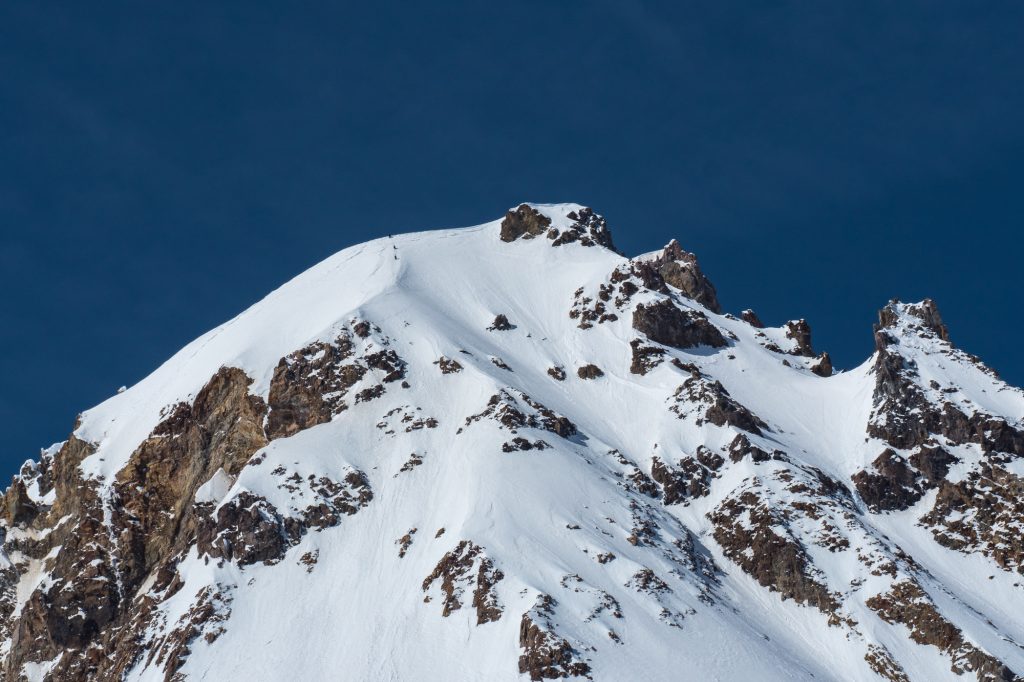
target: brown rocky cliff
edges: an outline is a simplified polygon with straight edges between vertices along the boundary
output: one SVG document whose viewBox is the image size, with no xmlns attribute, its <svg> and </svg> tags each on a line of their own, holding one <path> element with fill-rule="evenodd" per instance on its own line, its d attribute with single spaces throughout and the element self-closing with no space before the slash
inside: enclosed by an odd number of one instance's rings
<svg viewBox="0 0 1024 682">
<path fill-rule="evenodd" d="M 146 575 L 160 559 L 184 548 L 194 530 L 191 515 L 196 490 L 220 469 L 233 476 L 237 474 L 253 454 L 267 443 L 263 423 L 267 410 L 262 399 L 247 394 L 251 381 L 241 369 L 222 367 L 197 395 L 192 405 L 181 404 L 155 428 L 152 436 L 141 444 L 122 471 L 118 473 L 116 490 L 121 504 L 118 513 L 125 515 L 126 540 L 132 550 L 122 562 L 126 578 L 133 580 Z"/>
<path fill-rule="evenodd" d="M 235 474 L 267 440 L 262 427 L 266 410 L 263 401 L 248 394 L 249 378 L 238 368 L 222 368 L 201 390 L 191 404 L 177 405 L 133 454 L 127 466 L 118 475 L 109 500 L 101 499 L 96 483 L 82 479 L 79 464 L 96 450 L 92 445 L 72 436 L 54 456 L 49 475 L 56 493 L 53 507 L 28 512 L 16 484 L 5 495 L 5 508 L 15 508 L 16 524 L 51 531 L 39 540 L 20 541 L 17 549 L 28 557 L 42 562 L 53 578 L 50 588 L 40 588 L 29 597 L 16 620 L 5 619 L 0 625 L 12 637 L 11 653 L 3 663 L 3 680 L 17 681 L 24 662 L 52 660 L 63 652 L 51 678 L 65 680 L 118 680 L 139 650 L 139 631 L 145 624 L 148 602 L 126 600 L 151 573 L 173 576 L 176 557 L 195 540 L 194 498 L 196 490 L 220 468 Z M 3 590 L 11 591 L 21 569 L 15 569 L 15 575 L 4 576 Z M 96 654 L 115 648 L 119 655 L 111 658 Z M 13 549 L 8 539 L 5 550 Z"/>
</svg>

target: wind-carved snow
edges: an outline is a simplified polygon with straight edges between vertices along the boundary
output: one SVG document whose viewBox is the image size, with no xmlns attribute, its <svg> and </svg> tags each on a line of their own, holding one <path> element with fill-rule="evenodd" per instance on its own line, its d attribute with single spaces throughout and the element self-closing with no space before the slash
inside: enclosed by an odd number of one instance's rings
<svg viewBox="0 0 1024 682">
<path fill-rule="evenodd" d="M 366 680 L 673 679 L 771 680 L 1000 679 L 1024 670 L 1024 597 L 1009 531 L 1019 520 L 1009 494 L 1023 471 L 1010 434 L 954 443 L 956 433 L 924 436 L 955 459 L 938 481 L 938 460 L 871 424 L 903 424 L 899 399 L 886 402 L 879 357 L 901 367 L 902 394 L 1002 419 L 1010 430 L 1023 428 L 1024 396 L 920 324 L 921 309 L 892 304 L 885 332 L 895 340 L 862 365 L 827 377 L 802 320 L 767 328 L 718 311 L 714 289 L 678 243 L 631 261 L 614 251 L 602 217 L 577 204 L 517 206 L 505 219 L 470 228 L 394 236 L 346 249 L 292 280 L 234 319 L 192 342 L 143 381 L 83 414 L 72 438 L 22 470 L 25 494 L 9 491 L 5 544 L 13 626 L 32 596 L 64 576 L 62 548 L 46 546 L 50 509 L 84 513 L 55 495 L 72 483 L 103 512 L 95 559 L 133 590 L 102 615 L 134 637 L 102 675 L 110 679 L 326 679 L 339 673 Z M 998 529 L 958 548 L 940 536 L 991 521 L 984 507 L 949 503 L 960 484 L 966 499 L 986 492 L 976 475 L 983 465 L 1006 471 Z M 27 678 L 82 674 L 39 647 L 16 659 Z M 52 463 L 78 452 L 80 480 Z M 131 534 L 142 523 L 157 529 L 148 541 Z M 73 640 L 68 657 L 93 645 Z M 171 506 L 151 510 L 154 495 Z M 221 392 L 234 403 L 209 402 Z"/>
</svg>

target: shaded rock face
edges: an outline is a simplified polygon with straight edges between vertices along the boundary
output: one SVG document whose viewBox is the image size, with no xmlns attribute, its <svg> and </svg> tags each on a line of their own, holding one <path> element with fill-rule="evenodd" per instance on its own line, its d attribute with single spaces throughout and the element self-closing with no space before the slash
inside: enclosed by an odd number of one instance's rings
<svg viewBox="0 0 1024 682">
<path fill-rule="evenodd" d="M 815 363 L 811 365 L 810 369 L 815 374 L 822 377 L 828 377 L 832 375 L 833 371 L 833 367 L 830 356 L 827 352 L 823 352 L 819 357 Z"/>
<path fill-rule="evenodd" d="M 462 371 L 463 367 L 458 361 L 444 356 L 442 356 L 434 363 L 437 364 L 442 374 L 454 374 Z"/>
<path fill-rule="evenodd" d="M 699 303 L 715 313 L 721 313 L 716 291 L 712 283 L 702 271 L 694 254 L 684 251 L 677 240 L 673 239 L 664 249 L 653 265 L 665 283 L 679 290 L 686 296 Z"/>
<path fill-rule="evenodd" d="M 35 517 L 39 510 L 37 506 L 29 496 L 23 478 L 18 477 L 14 480 L 11 486 L 5 494 L 2 507 L 5 520 L 10 525 L 24 524 L 30 521 Z"/>
<path fill-rule="evenodd" d="M 487 329 L 490 331 L 508 331 L 516 328 L 508 319 L 506 315 L 502 314 L 498 314 L 492 323 Z"/>
<path fill-rule="evenodd" d="M 878 511 L 906 509 L 920 499 L 922 492 L 918 484 L 916 472 L 910 468 L 904 459 L 891 449 L 887 449 L 873 461 L 873 471 L 860 471 L 853 476 L 853 482 L 860 496 L 871 509 Z"/>
<path fill-rule="evenodd" d="M 552 245 L 557 246 L 569 243 L 577 242 L 584 246 L 602 246 L 616 252 L 611 233 L 604 218 L 597 214 L 590 208 L 584 207 L 578 211 L 574 211 L 567 214 L 567 218 L 574 221 L 571 227 L 559 233 L 556 231 L 550 232 L 548 236 L 553 239 Z"/>
<path fill-rule="evenodd" d="M 664 345 L 680 349 L 687 349 L 701 346 L 724 347 L 728 342 L 719 330 L 702 314 L 693 310 L 683 310 L 677 307 L 668 299 L 647 305 L 639 304 L 633 312 L 632 327 L 643 333 L 651 340 Z"/>
<path fill-rule="evenodd" d="M 822 377 L 830 377 L 834 370 L 829 353 L 825 352 L 816 355 L 813 347 L 811 329 L 809 323 L 804 319 L 788 321 L 784 326 L 786 338 L 792 341 L 792 345 L 788 350 L 784 349 L 764 332 L 758 331 L 755 335 L 761 345 L 765 348 L 773 352 L 801 358 L 810 358 L 814 361 L 797 363 L 809 369 L 812 373 Z M 742 313 L 742 318 L 758 330 L 764 326 L 753 311 L 747 310 Z M 793 366 L 789 359 L 782 361 L 785 366 Z"/>
<path fill-rule="evenodd" d="M 864 658 L 872 670 L 883 679 L 893 682 L 912 682 L 900 664 L 894 659 L 889 651 L 880 645 L 874 644 L 870 644 Z"/>
<path fill-rule="evenodd" d="M 352 470 L 339 482 L 326 477 L 310 475 L 308 480 L 303 480 L 295 473 L 281 487 L 289 487 L 302 494 L 308 505 L 301 514 L 292 515 L 279 510 L 267 500 L 245 491 L 216 509 L 209 503 L 196 505 L 201 513 L 196 535 L 196 546 L 200 553 L 216 559 L 223 559 L 243 566 L 259 563 L 272 564 L 280 560 L 288 549 L 296 544 L 308 530 L 332 527 L 339 524 L 343 516 L 355 514 L 373 500 L 373 493 L 363 472 Z"/>
<path fill-rule="evenodd" d="M 519 673 L 528 675 L 532 681 L 578 677 L 589 677 L 590 667 L 582 658 L 581 654 L 564 638 L 556 634 L 553 616 L 556 603 L 549 595 L 541 595 L 537 600 L 537 604 L 521 617 L 519 643 L 522 653 L 519 659 Z"/>
<path fill-rule="evenodd" d="M 519 437 L 515 437 L 509 442 L 502 443 L 502 451 L 507 453 L 511 452 L 549 449 L 551 447 L 546 441 L 540 440 L 536 440 L 532 442 L 525 438 Z"/>
<path fill-rule="evenodd" d="M 959 461 L 946 450 L 937 446 L 930 447 L 922 446 L 906 458 L 889 447 L 873 461 L 871 469 L 858 472 L 851 478 L 857 491 L 872 511 L 890 511 L 907 509 L 918 501 L 927 490 L 937 487 L 943 481 L 951 465 Z"/>
<path fill-rule="evenodd" d="M 268 397 L 267 435 L 269 439 L 284 437 L 328 421 L 349 408 L 346 398 L 356 385 L 369 383 L 373 378 L 373 384 L 356 392 L 353 402 L 366 402 L 384 395 L 387 385 L 406 378 L 406 362 L 389 346 L 390 340 L 382 336 L 379 329 L 365 320 L 354 324 L 351 332 L 343 330 L 332 343 L 315 342 L 281 359 L 275 369 Z M 450 360 L 442 370 L 457 371 Z"/>
<path fill-rule="evenodd" d="M 716 473 L 725 462 L 721 456 L 703 449 L 696 457 L 688 456 L 679 460 L 675 469 L 669 467 L 657 457 L 652 458 L 651 479 L 661 487 L 663 500 L 667 506 L 706 496 L 710 493 L 712 479 L 716 477 Z"/>
<path fill-rule="evenodd" d="M 632 360 L 630 366 L 630 371 L 632 374 L 645 375 L 663 362 L 663 357 L 666 352 L 663 348 L 652 346 L 645 346 L 640 339 L 635 339 L 630 342 L 632 354 Z"/>
<path fill-rule="evenodd" d="M 887 594 L 873 596 L 866 603 L 886 622 L 902 624 L 909 628 L 911 638 L 919 644 L 934 646 L 952 658 L 951 670 L 958 675 L 968 672 L 974 672 L 978 680 L 1017 680 L 1017 676 L 1005 664 L 966 641 L 961 630 L 944 618 L 918 584 L 911 581 L 897 582 Z"/>
<path fill-rule="evenodd" d="M 335 415 L 349 408 L 343 397 L 365 374 L 366 368 L 353 362 L 346 363 L 353 355 L 353 343 L 348 335 L 341 335 L 332 343 L 315 343 L 282 359 L 275 370 L 268 399 L 270 414 L 267 431 L 271 438 L 282 437 L 330 420 Z"/>
<path fill-rule="evenodd" d="M 579 329 L 590 329 L 596 324 L 602 324 L 606 322 L 613 322 L 618 320 L 618 314 L 610 311 L 609 306 L 615 306 L 618 310 L 623 307 L 625 300 L 621 296 L 612 303 L 612 296 L 616 290 L 613 284 L 600 284 L 597 295 L 597 300 L 584 294 L 584 288 L 577 289 L 574 296 L 574 304 L 569 314 L 571 319 L 579 320 L 578 325 Z"/>
<path fill-rule="evenodd" d="M 198 531 L 197 546 L 203 554 L 236 562 L 240 567 L 257 563 L 273 563 L 279 560 L 289 546 L 297 543 L 301 535 L 301 529 L 294 519 L 285 520 L 274 506 L 265 500 L 245 491 L 234 500 L 220 507 L 213 518 L 206 516 Z"/>
<path fill-rule="evenodd" d="M 599 378 L 604 376 L 604 372 L 597 366 L 593 364 L 588 364 L 578 368 L 577 373 L 578 377 L 585 380 L 590 380 Z"/>
<path fill-rule="evenodd" d="M 747 458 L 756 463 L 768 462 L 773 460 L 780 461 L 788 461 L 785 453 L 779 450 L 774 450 L 770 452 L 752 444 L 746 435 L 741 433 L 736 436 L 728 447 L 729 459 L 734 462 L 739 462 Z"/>
<path fill-rule="evenodd" d="M 835 597 L 815 574 L 812 562 L 799 542 L 790 535 L 781 534 L 776 530 L 788 526 L 783 516 L 754 491 L 750 490 L 728 499 L 709 515 L 714 525 L 714 538 L 722 547 L 726 555 L 763 586 L 780 593 L 782 599 L 793 599 L 799 603 L 808 604 L 832 616 L 836 613 L 839 605 Z"/>
<path fill-rule="evenodd" d="M 756 313 L 752 309 L 747 309 L 741 312 L 741 319 L 751 325 L 752 327 L 760 329 L 764 328 L 764 324 Z"/>
<path fill-rule="evenodd" d="M 793 321 L 786 322 L 786 336 L 794 341 L 795 345 L 792 354 L 808 357 L 814 357 L 814 353 L 811 338 L 811 331 L 809 323 L 803 319 Z"/>
</svg>

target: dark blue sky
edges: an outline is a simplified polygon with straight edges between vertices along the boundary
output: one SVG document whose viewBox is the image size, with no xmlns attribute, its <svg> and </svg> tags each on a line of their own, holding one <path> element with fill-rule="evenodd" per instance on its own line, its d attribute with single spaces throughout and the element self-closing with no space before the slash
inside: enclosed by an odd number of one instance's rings
<svg viewBox="0 0 1024 682">
<path fill-rule="evenodd" d="M 870 353 L 874 313 L 890 298 L 936 298 L 958 345 L 981 356 L 1015 384 L 1024 383 L 1024 317 L 1020 309 L 1024 159 L 1024 3 L 608 2 L 431 3 L 35 3 L 14 1 L 0 4 L 0 410 L 0 472 L 5 475 L 43 446 L 66 436 L 77 413 L 141 378 L 181 346 L 335 250 L 385 233 L 480 223 L 521 201 L 580 201 L 606 214 L 620 248 L 631 254 L 655 249 L 674 236 L 699 255 L 729 311 L 751 306 L 770 324 L 801 316 L 810 319 L 818 348 L 830 350 L 839 366 L 854 366 Z"/>
</svg>

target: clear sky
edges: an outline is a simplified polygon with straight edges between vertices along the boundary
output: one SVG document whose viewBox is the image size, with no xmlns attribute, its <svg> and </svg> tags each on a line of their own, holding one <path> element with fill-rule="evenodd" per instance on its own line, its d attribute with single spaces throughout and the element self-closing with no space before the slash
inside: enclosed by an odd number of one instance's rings
<svg viewBox="0 0 1024 682">
<path fill-rule="evenodd" d="M 1024 383 L 1024 317 L 1020 309 L 1024 164 L 1024 2 L 641 2 L 628 0 L 500 3 L 32 2 L 13 0 L 0 5 L 0 367 L 0 475 L 67 434 L 77 413 L 143 377 L 188 341 L 234 315 L 275 287 L 340 248 L 386 233 L 483 223 L 523 200 L 588 203 L 608 218 L 617 243 L 628 255 L 655 249 L 674 237 L 700 257 L 727 311 L 753 307 L 769 324 L 806 316 L 818 348 L 830 351 L 838 367 L 852 367 L 870 355 L 874 313 L 890 298 L 936 298 L 957 345 L 979 355 L 1015 384 Z"/>
</svg>

